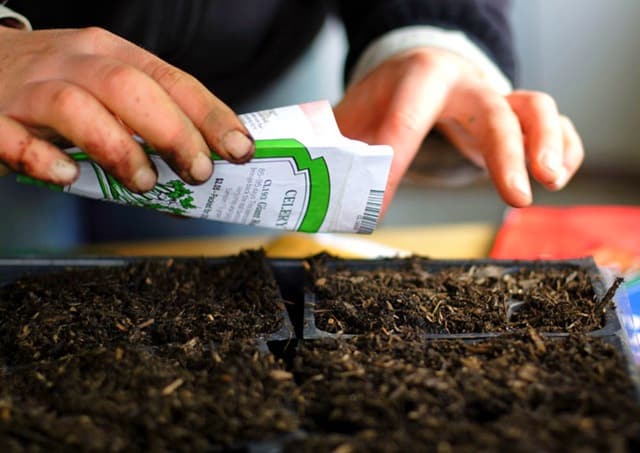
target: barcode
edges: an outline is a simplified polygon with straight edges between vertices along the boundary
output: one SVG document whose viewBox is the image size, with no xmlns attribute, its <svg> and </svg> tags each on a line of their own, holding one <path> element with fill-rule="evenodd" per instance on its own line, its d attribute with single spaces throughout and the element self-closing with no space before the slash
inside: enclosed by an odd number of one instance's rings
<svg viewBox="0 0 640 453">
<path fill-rule="evenodd" d="M 384 193 L 384 190 L 370 190 L 364 212 L 361 218 L 360 225 L 358 229 L 358 234 L 369 234 L 373 232 L 375 228 L 380 212 L 382 205 Z"/>
</svg>

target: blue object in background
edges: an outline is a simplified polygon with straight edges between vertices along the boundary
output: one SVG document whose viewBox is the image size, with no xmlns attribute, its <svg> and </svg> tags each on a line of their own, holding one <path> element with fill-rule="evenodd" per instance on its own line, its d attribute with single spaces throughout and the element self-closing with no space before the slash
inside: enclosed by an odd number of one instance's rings
<svg viewBox="0 0 640 453">
<path fill-rule="evenodd" d="M 635 319 L 640 320 L 640 273 L 631 278 L 628 278 L 625 284 L 627 291 L 631 308 L 632 315 L 639 317 Z M 636 329 L 640 329 L 640 325 L 636 325 Z"/>
<path fill-rule="evenodd" d="M 625 285 L 631 312 L 631 317 L 630 322 L 626 323 L 627 334 L 632 345 L 640 345 L 640 274 L 637 274 L 630 278 L 628 276 Z M 640 356 L 636 355 L 636 360 L 639 365 L 640 363 Z"/>
<path fill-rule="evenodd" d="M 631 309 L 633 315 L 638 317 L 637 320 L 640 320 L 640 274 L 632 280 L 626 282 L 626 287 L 630 303 Z M 640 325 L 635 326 L 640 330 Z"/>
</svg>

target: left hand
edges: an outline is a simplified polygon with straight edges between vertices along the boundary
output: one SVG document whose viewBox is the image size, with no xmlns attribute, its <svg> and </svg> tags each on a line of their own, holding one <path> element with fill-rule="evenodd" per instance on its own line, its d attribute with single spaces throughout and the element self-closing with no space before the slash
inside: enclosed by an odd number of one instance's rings
<svg viewBox="0 0 640 453">
<path fill-rule="evenodd" d="M 422 48 L 402 53 L 382 63 L 361 80 L 351 85 L 334 111 L 340 128 L 345 136 L 372 144 L 387 144 L 393 146 L 394 154 L 383 208 L 384 212 L 426 135 L 434 126 L 439 128 L 464 155 L 477 165 L 486 168 L 498 192 L 507 203 L 515 207 L 524 207 L 532 202 L 529 174 L 550 190 L 558 190 L 565 186 L 583 161 L 584 151 L 580 138 L 568 117 L 560 115 L 553 99 L 547 94 L 530 91 L 517 91 L 505 96 L 496 91 L 473 65 L 454 53 L 438 49 Z"/>
</svg>

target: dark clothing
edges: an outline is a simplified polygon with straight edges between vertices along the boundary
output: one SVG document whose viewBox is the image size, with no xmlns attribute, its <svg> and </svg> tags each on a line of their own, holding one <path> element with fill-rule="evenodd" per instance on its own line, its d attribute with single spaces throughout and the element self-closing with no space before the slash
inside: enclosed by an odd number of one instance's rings
<svg viewBox="0 0 640 453">
<path fill-rule="evenodd" d="M 462 31 L 492 59 L 513 82 L 515 75 L 515 64 L 511 32 L 508 18 L 509 0 L 354 0 L 345 0 L 338 3 L 338 7 L 346 28 L 349 42 L 349 51 L 345 68 L 345 73 L 347 77 L 360 55 L 371 41 L 387 32 L 397 28 L 413 25 L 430 25 L 449 29 Z"/>
<path fill-rule="evenodd" d="M 304 51 L 320 29 L 327 14 L 333 11 L 341 17 L 345 25 L 349 42 L 349 50 L 345 66 L 346 78 L 362 52 L 374 39 L 393 29 L 411 25 L 432 25 L 462 31 L 485 51 L 512 80 L 515 72 L 512 46 L 507 17 L 507 0 L 204 0 L 123 0 L 101 1 L 58 0 L 54 2 L 31 0 L 14 0 L 7 5 L 29 18 L 34 28 L 67 28 L 101 26 L 147 49 L 198 78 L 223 100 L 232 105 L 257 93 L 276 77 Z"/>
</svg>

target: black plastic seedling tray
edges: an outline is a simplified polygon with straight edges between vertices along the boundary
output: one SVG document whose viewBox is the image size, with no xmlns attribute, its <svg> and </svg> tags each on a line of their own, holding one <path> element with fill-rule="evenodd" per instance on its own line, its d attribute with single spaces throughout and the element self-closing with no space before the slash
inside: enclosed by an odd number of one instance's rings
<svg viewBox="0 0 640 453">
<path fill-rule="evenodd" d="M 110 361 L 124 360 L 128 357 L 146 357 L 150 368 L 142 379 L 149 380 L 149 389 L 156 388 L 162 392 L 159 399 L 151 393 L 148 400 L 162 413 L 140 414 L 139 422 L 143 427 L 155 423 L 153 417 L 167 418 L 167 414 L 163 412 L 162 398 L 171 399 L 182 388 L 186 393 L 166 406 L 178 414 L 168 418 L 180 420 L 182 410 L 186 417 L 200 416 L 201 420 L 209 420 L 218 411 L 215 401 L 201 403 L 190 400 L 189 392 L 201 396 L 204 391 L 196 392 L 195 382 L 207 383 L 203 376 L 210 376 L 212 388 L 216 389 L 216 379 L 229 386 L 230 391 L 237 392 L 242 399 L 255 405 L 255 412 L 248 414 L 246 433 L 252 433 L 252 426 L 263 426 L 250 419 L 260 417 L 273 418 L 273 423 L 262 421 L 272 428 L 263 436 L 248 436 L 219 448 L 219 451 L 243 451 L 262 452 L 273 451 L 273 445 L 281 445 L 297 433 L 274 436 L 272 432 L 282 430 L 278 425 L 284 418 L 289 424 L 296 416 L 289 404 L 278 406 L 277 394 L 274 398 L 271 386 L 289 385 L 284 368 L 276 363 L 273 367 L 272 375 L 268 373 L 252 386 L 247 387 L 244 375 L 246 369 L 249 374 L 259 372 L 261 365 L 254 369 L 254 362 L 260 364 L 271 354 L 270 344 L 276 352 L 279 346 L 288 347 L 294 343 L 295 333 L 287 308 L 289 304 L 279 292 L 279 284 L 272 280 L 278 291 L 275 295 L 277 304 L 284 308 L 278 312 L 280 319 L 278 330 L 248 338 L 240 337 L 234 334 L 221 340 L 221 344 L 197 341 L 184 343 L 148 344 L 130 344 L 126 342 L 115 342 L 97 346 L 89 345 L 70 355 L 51 355 L 41 361 L 35 360 L 29 363 L 24 361 L 5 365 L 6 351 L 0 346 L 0 378 L 9 385 L 0 394 L 0 411 L 7 422 L 12 417 L 23 418 L 18 433 L 0 419 L 0 451 L 14 451 L 16 439 L 23 439 L 23 445 L 30 445 L 30 440 L 36 440 L 36 444 L 48 448 L 79 447 L 76 443 L 68 445 L 59 439 L 67 438 L 64 408 L 73 405 L 78 408 L 69 414 L 69 420 L 87 410 L 92 413 L 91 408 L 83 397 L 74 400 L 64 382 L 65 374 L 77 369 L 85 370 L 89 380 L 95 379 L 105 390 L 105 401 L 96 403 L 108 407 L 113 404 L 132 405 L 128 400 L 117 403 L 121 395 L 127 395 L 131 390 L 126 387 L 126 374 Z M 0 287 L 5 287 L 24 277 L 69 274 L 78 275 L 80 286 L 85 271 L 97 271 L 90 274 L 93 278 L 105 275 L 100 269 L 111 270 L 146 262 L 157 264 L 172 262 L 172 266 L 190 263 L 190 258 L 141 258 L 20 259 L 0 259 Z M 221 352 L 224 344 L 247 344 L 249 349 L 254 348 L 259 357 L 243 354 L 243 364 L 230 361 L 229 376 L 238 376 L 238 382 L 227 382 L 225 369 L 228 358 Z M 63 411 L 59 417 L 53 417 L 51 422 L 42 422 L 44 431 L 40 431 L 39 422 L 35 422 L 36 428 L 32 429 L 23 417 L 31 417 L 40 410 L 32 406 L 43 402 L 43 417 L 50 417 L 50 411 Z M 235 257 L 230 258 L 194 259 L 198 266 L 211 267 L 223 266 Z M 14 403 L 11 398 L 11 387 L 22 380 L 30 383 L 36 394 L 32 398 L 22 390 L 16 390 Z M 126 424 L 97 415 L 103 409 L 97 409 L 95 420 L 108 432 L 112 422 L 114 429 L 119 429 Z M 259 409 L 262 399 L 275 398 L 276 413 L 261 414 Z M 55 395 L 49 400 L 41 395 L 47 391 L 39 388 L 34 376 L 43 378 L 43 388 L 61 389 L 60 399 Z M 12 317 L 10 312 L 0 310 L 4 319 L 0 319 L 0 336 L 6 336 L 6 325 L 3 321 Z M 140 383 L 141 378 L 132 374 L 132 381 L 141 391 L 145 391 L 144 382 Z M 203 371 L 207 364 L 207 359 L 221 362 L 210 371 Z M 217 423 L 213 432 L 225 432 L 224 423 Z M 151 449 L 163 449 L 162 444 L 142 443 Z M 41 291 L 36 295 L 46 304 L 46 294 Z M 249 268 L 245 280 L 256 278 Z M 95 369 L 90 360 L 82 357 L 96 356 Z M 271 271 L 271 264 L 264 259 L 265 270 Z M 88 441 L 87 448 L 103 449 Z M 174 429 L 184 429 L 184 422 L 179 422 Z M 117 443 L 106 449 L 121 450 Z M 228 427 L 237 426 L 237 422 L 230 419 Z M 103 375 L 107 375 L 107 383 L 100 384 Z M 99 281 L 105 288 L 105 294 L 109 292 L 108 285 Z M 264 271 L 264 277 L 268 280 L 269 272 Z M 114 439 L 118 439 L 119 432 L 114 432 Z M 71 379 L 77 379 L 77 375 L 70 374 Z M 244 279 L 239 279 L 239 285 L 243 284 Z M 161 371 L 156 377 L 156 368 Z M 228 411 L 230 406 L 225 406 L 224 411 Z M 77 392 L 85 393 L 78 387 Z M 139 408 L 144 412 L 144 404 Z M 188 439 L 192 435 L 185 432 Z M 124 413 L 125 418 L 131 413 Z M 146 432 L 144 427 L 139 432 Z"/>
<path fill-rule="evenodd" d="M 333 434 L 356 445 L 356 451 L 378 448 L 381 452 L 399 438 L 394 435 L 355 439 L 345 435 L 340 426 L 357 426 L 372 433 L 405 422 L 400 432 L 415 436 L 416 422 L 430 434 L 416 437 L 441 445 L 452 441 L 451 433 L 459 429 L 460 451 L 544 451 L 593 449 L 597 451 L 610 451 L 612 445 L 626 445 L 620 451 L 634 451 L 640 436 L 629 433 L 639 429 L 640 379 L 624 339 L 616 335 L 600 337 L 571 336 L 565 337 L 543 337 L 532 331 L 518 331 L 501 336 L 469 339 L 428 339 L 417 337 L 393 342 L 387 337 L 371 348 L 378 334 L 328 337 L 299 341 L 297 371 L 304 371 L 296 381 L 309 392 L 306 399 L 311 402 L 312 428 L 304 432 L 304 440 L 314 441 L 317 451 L 330 451 L 339 444 L 330 445 L 326 427 L 332 418 Z M 413 445 L 401 444 L 393 450 L 435 450 L 435 444 L 422 445 L 413 438 Z M 503 444 L 488 446 L 481 443 L 493 436 L 503 437 Z M 613 367 L 611 351 L 602 348 L 602 343 L 611 344 L 618 354 Z M 572 421 L 584 420 L 584 425 L 575 431 L 570 426 Z M 512 401 L 508 393 L 519 391 L 521 402 Z M 333 351 L 333 356 L 315 355 L 316 351 Z M 589 443 L 589 436 L 603 439 L 602 443 Z M 404 353 L 397 354 L 397 345 L 405 342 Z M 446 432 L 443 439 L 438 434 L 439 429 Z M 631 376 L 630 382 L 625 379 L 626 371 Z M 459 451 L 454 443 L 450 451 Z M 596 429 L 587 428 L 593 422 Z M 343 348 L 339 345 L 358 345 Z"/>
<path fill-rule="evenodd" d="M 299 344 L 319 344 L 326 340 L 333 341 L 351 337 L 354 335 L 330 333 L 317 328 L 315 324 L 314 310 L 316 301 L 307 261 L 290 259 L 265 259 L 266 265 L 270 266 L 286 310 L 282 312 L 282 327 L 276 332 L 257 338 L 258 349 L 263 353 L 284 359 L 287 369 L 292 369 Z M 43 259 L 0 259 L 0 287 L 11 283 L 23 276 L 55 272 L 70 269 L 124 266 L 142 260 L 167 260 L 167 257 L 145 258 L 120 258 L 105 257 L 99 258 Z M 452 267 L 464 267 L 491 265 L 503 267 L 507 271 L 523 267 L 530 268 L 562 267 L 573 266 L 588 271 L 596 298 L 602 299 L 611 285 L 591 259 L 564 261 L 444 260 L 423 260 L 425 270 L 432 271 Z M 586 334 L 599 340 L 612 344 L 624 359 L 626 371 L 631 378 L 640 402 L 640 375 L 634 360 L 633 351 L 624 328 L 624 289 L 620 288 L 614 298 L 614 302 L 607 307 L 604 326 Z M 285 451 L 292 442 L 304 440 L 319 433 L 298 430 L 290 433 L 259 441 L 234 444 L 226 450 L 260 453 Z M 381 267 L 400 267 L 405 259 L 369 260 L 352 260 L 330 259 L 329 264 L 330 269 L 345 268 L 355 270 L 371 270 Z M 511 333 L 475 332 L 460 334 L 426 333 L 422 339 L 427 343 L 440 340 L 461 340 L 466 343 L 490 341 L 496 337 Z M 562 339 L 570 334 L 566 332 L 539 333 L 546 339 Z M 213 264 L 223 264 L 230 258 L 214 258 L 207 260 Z M 15 371 L 12 367 L 0 368 L 0 373 L 11 373 Z M 189 258 L 172 258 L 176 261 L 189 260 Z"/>
<path fill-rule="evenodd" d="M 525 261 L 517 260 L 435 260 L 423 259 L 419 261 L 424 271 L 432 273 L 451 268 L 461 269 L 480 268 L 484 266 L 490 266 L 502 268 L 504 274 L 514 273 L 523 268 L 534 270 L 539 269 L 580 269 L 586 271 L 590 278 L 596 300 L 604 298 L 609 288 L 604 275 L 591 258 L 568 260 Z M 326 331 L 319 328 L 316 324 L 315 312 L 318 300 L 318 296 L 314 288 L 314 283 L 309 279 L 306 283 L 304 297 L 304 326 L 302 335 L 303 339 L 331 338 L 338 336 L 350 336 L 356 333 L 347 331 L 336 333 Z M 407 259 L 388 259 L 372 260 L 352 259 L 348 260 L 329 258 L 323 264 L 329 272 L 334 270 L 363 271 L 371 271 L 381 269 L 400 269 L 407 264 Z M 586 333 L 595 337 L 614 335 L 620 332 L 623 328 L 619 306 L 616 302 L 617 294 L 612 301 L 605 306 L 605 322 L 602 327 Z M 508 330 L 497 332 L 488 331 L 482 332 L 447 333 L 425 330 L 425 338 L 430 339 L 468 339 L 493 337 L 508 333 Z M 569 332 L 541 332 L 546 336 L 566 336 Z M 513 311 L 518 311 L 519 305 L 515 305 Z M 624 290 L 619 288 L 618 293 Z"/>
<path fill-rule="evenodd" d="M 141 261 L 145 261 L 162 263 L 169 261 L 189 263 L 193 258 L 143 257 L 128 257 L 124 258 L 114 257 L 99 257 L 97 258 L 54 258 L 50 259 L 30 258 L 0 258 L 0 287 L 7 285 L 24 276 L 32 276 L 59 272 L 67 270 L 74 270 L 98 268 L 121 267 Z M 278 301 L 284 308 L 279 312 L 280 320 L 280 327 L 274 332 L 259 335 L 256 339 L 262 344 L 274 341 L 288 341 L 295 338 L 295 329 L 288 311 L 291 305 L 282 294 L 276 294 Z M 216 266 L 229 262 L 234 257 L 210 258 L 204 259 L 204 263 Z M 263 264 L 273 271 L 271 263 L 265 258 Z M 276 284 L 279 289 L 282 282 L 277 280 Z M 286 284 L 281 287 L 287 288 Z M 202 264 L 202 259 L 198 259 Z"/>
</svg>

